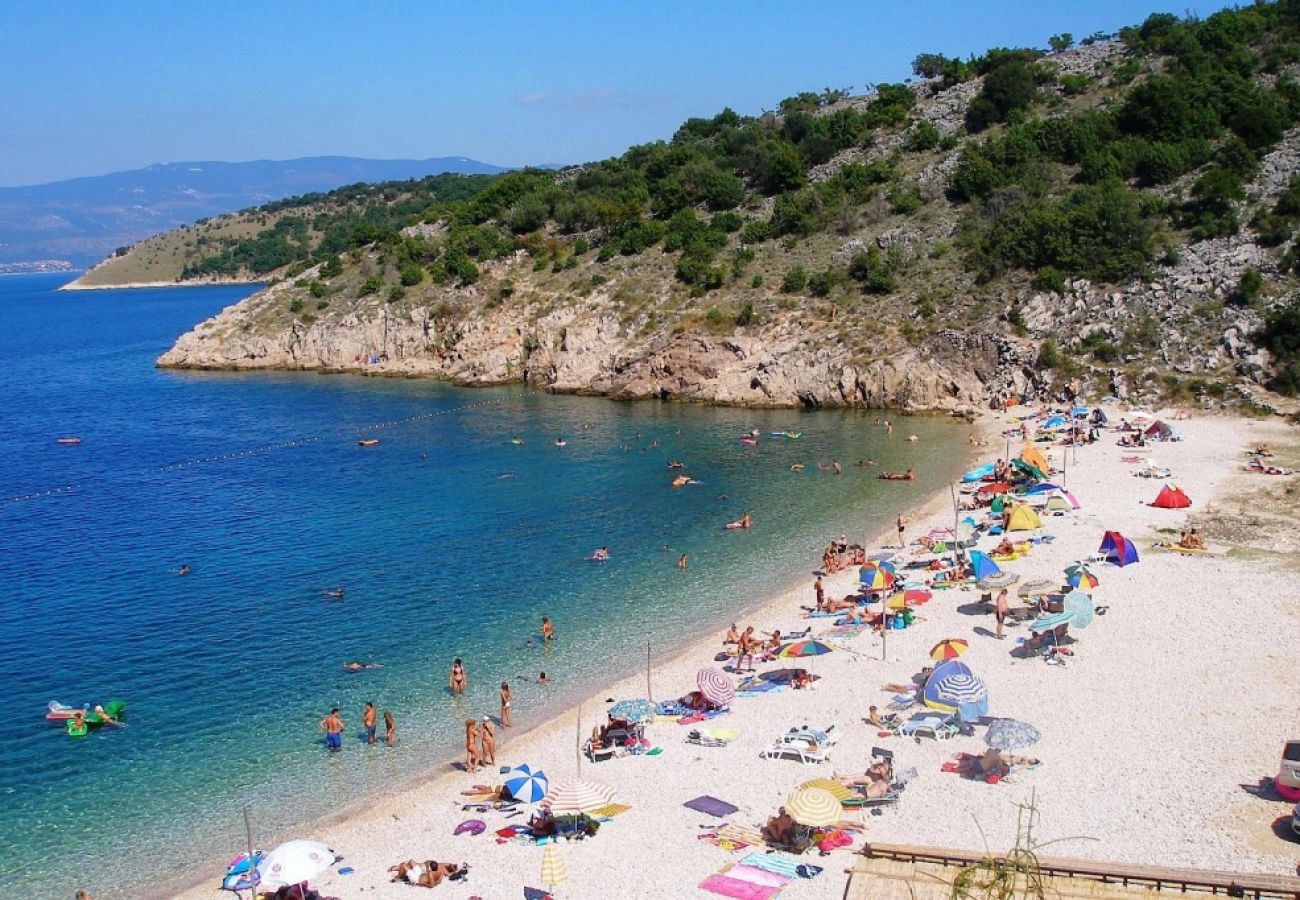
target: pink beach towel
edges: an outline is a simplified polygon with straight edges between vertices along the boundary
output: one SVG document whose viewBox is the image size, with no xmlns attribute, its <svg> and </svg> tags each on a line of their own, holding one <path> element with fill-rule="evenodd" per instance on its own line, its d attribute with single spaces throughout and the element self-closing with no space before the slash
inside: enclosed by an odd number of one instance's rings
<svg viewBox="0 0 1300 900">
<path fill-rule="evenodd" d="M 702 890 L 738 900 L 769 900 L 780 892 L 780 888 L 766 887 L 726 876 L 715 874 L 701 882 L 698 887 Z"/>
<path fill-rule="evenodd" d="M 788 884 L 792 879 L 786 876 L 757 867 L 746 865 L 742 863 L 734 866 L 725 872 L 725 876 L 748 882 L 759 886 L 781 888 Z"/>
</svg>

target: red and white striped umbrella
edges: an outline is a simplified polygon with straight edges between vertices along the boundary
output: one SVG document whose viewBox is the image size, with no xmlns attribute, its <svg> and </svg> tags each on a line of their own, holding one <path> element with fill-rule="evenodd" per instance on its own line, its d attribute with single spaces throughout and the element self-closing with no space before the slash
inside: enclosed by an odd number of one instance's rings
<svg viewBox="0 0 1300 900">
<path fill-rule="evenodd" d="M 723 671 L 710 667 L 704 667 L 697 672 L 697 686 L 704 698 L 716 706 L 727 706 L 735 699 L 735 689 L 729 677 Z"/>
<path fill-rule="evenodd" d="M 541 806 L 548 807 L 554 815 L 574 815 L 587 813 L 609 804 L 614 796 L 614 790 L 597 782 L 583 779 L 579 779 L 552 787 L 541 802 Z"/>
</svg>

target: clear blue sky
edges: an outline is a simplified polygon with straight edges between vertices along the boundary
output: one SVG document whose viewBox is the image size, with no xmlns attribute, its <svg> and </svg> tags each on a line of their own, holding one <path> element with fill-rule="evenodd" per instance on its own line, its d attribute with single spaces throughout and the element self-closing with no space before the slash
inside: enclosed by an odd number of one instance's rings
<svg viewBox="0 0 1300 900">
<path fill-rule="evenodd" d="M 13 0 L 0 8 L 0 95 L 5 113 L 0 133 L 0 185 L 28 184 L 181 160 L 239 160 L 333 154 L 394 158 L 461 155 L 503 165 L 583 161 L 618 154 L 630 144 L 667 137 L 690 115 L 712 115 L 726 105 L 750 115 L 802 90 L 903 80 L 916 53 L 930 51 L 963 56 L 995 46 L 1045 46 L 1048 35 L 1067 30 L 1077 37 L 1142 21 L 1151 11 L 1209 13 L 1226 5 L 1220 0 L 849 0 L 795 3 L 731 0 L 624 2 L 435 2 L 431 0 L 251 2 Z"/>
</svg>

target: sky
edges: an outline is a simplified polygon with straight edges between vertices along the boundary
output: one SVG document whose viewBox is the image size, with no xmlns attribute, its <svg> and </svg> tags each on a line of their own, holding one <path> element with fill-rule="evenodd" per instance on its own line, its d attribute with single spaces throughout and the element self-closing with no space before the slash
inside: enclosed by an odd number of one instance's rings
<svg viewBox="0 0 1300 900">
<path fill-rule="evenodd" d="M 910 76 L 910 60 L 922 51 L 964 56 L 996 46 L 1045 46 L 1048 36 L 1068 31 L 1077 38 L 1139 22 L 1153 11 L 1206 15 L 1226 5 L 1218 0 L 836 0 L 781 3 L 759 0 L 565 2 L 330 0 L 87 3 L 76 0 L 11 0 L 0 7 L 0 186 L 32 184 L 178 161 L 276 159 L 321 155 L 409 158 L 465 156 L 500 165 L 575 163 L 617 155 L 632 144 L 668 138 L 688 116 L 712 116 L 725 107 L 754 115 L 801 91 L 899 81 Z"/>
</svg>

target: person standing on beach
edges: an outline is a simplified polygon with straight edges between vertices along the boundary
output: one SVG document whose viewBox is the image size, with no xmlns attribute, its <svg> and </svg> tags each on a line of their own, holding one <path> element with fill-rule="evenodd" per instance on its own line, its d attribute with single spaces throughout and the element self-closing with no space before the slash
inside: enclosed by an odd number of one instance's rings
<svg viewBox="0 0 1300 900">
<path fill-rule="evenodd" d="M 340 751 L 342 747 L 342 733 L 345 727 L 339 715 L 339 709 L 336 707 L 331 709 L 330 713 L 320 721 L 319 727 L 326 732 L 325 745 L 329 751 Z"/>
<path fill-rule="evenodd" d="M 819 575 L 813 584 L 816 601 L 816 609 L 821 612 L 825 607 L 825 595 L 824 586 L 821 578 Z"/>
<path fill-rule="evenodd" d="M 367 701 L 364 706 L 362 720 L 366 738 L 366 743 L 373 746 L 376 742 L 376 725 L 377 715 L 372 701 Z"/>
<path fill-rule="evenodd" d="M 478 728 L 474 719 L 467 719 L 465 725 L 466 729 L 465 740 L 465 771 L 471 773 L 476 771 L 478 766 L 478 750 L 477 746 Z"/>
<path fill-rule="evenodd" d="M 449 688 L 454 695 L 463 695 L 467 682 L 467 677 L 462 662 L 461 658 L 455 658 L 449 673 Z"/>
<path fill-rule="evenodd" d="M 384 741 L 386 745 L 393 746 L 396 742 L 395 722 L 391 711 L 385 711 L 383 716 L 386 732 Z"/>
<path fill-rule="evenodd" d="M 904 540 L 905 526 L 904 519 L 900 511 L 896 519 L 896 524 L 898 535 L 900 549 L 904 549 L 906 545 Z"/>
<path fill-rule="evenodd" d="M 996 637 L 1000 640 L 1004 638 L 1003 631 L 1003 625 L 1008 612 L 1008 591 L 1004 587 L 997 596 L 995 606 L 996 628 Z"/>
<path fill-rule="evenodd" d="M 489 716 L 483 716 L 479 729 L 480 749 L 479 758 L 480 762 L 486 765 L 495 765 L 495 740 L 491 722 Z"/>
<path fill-rule="evenodd" d="M 510 689 L 508 683 L 503 681 L 500 686 L 500 699 L 501 709 L 499 717 L 502 727 L 511 727 L 510 715 L 511 695 Z"/>
</svg>

